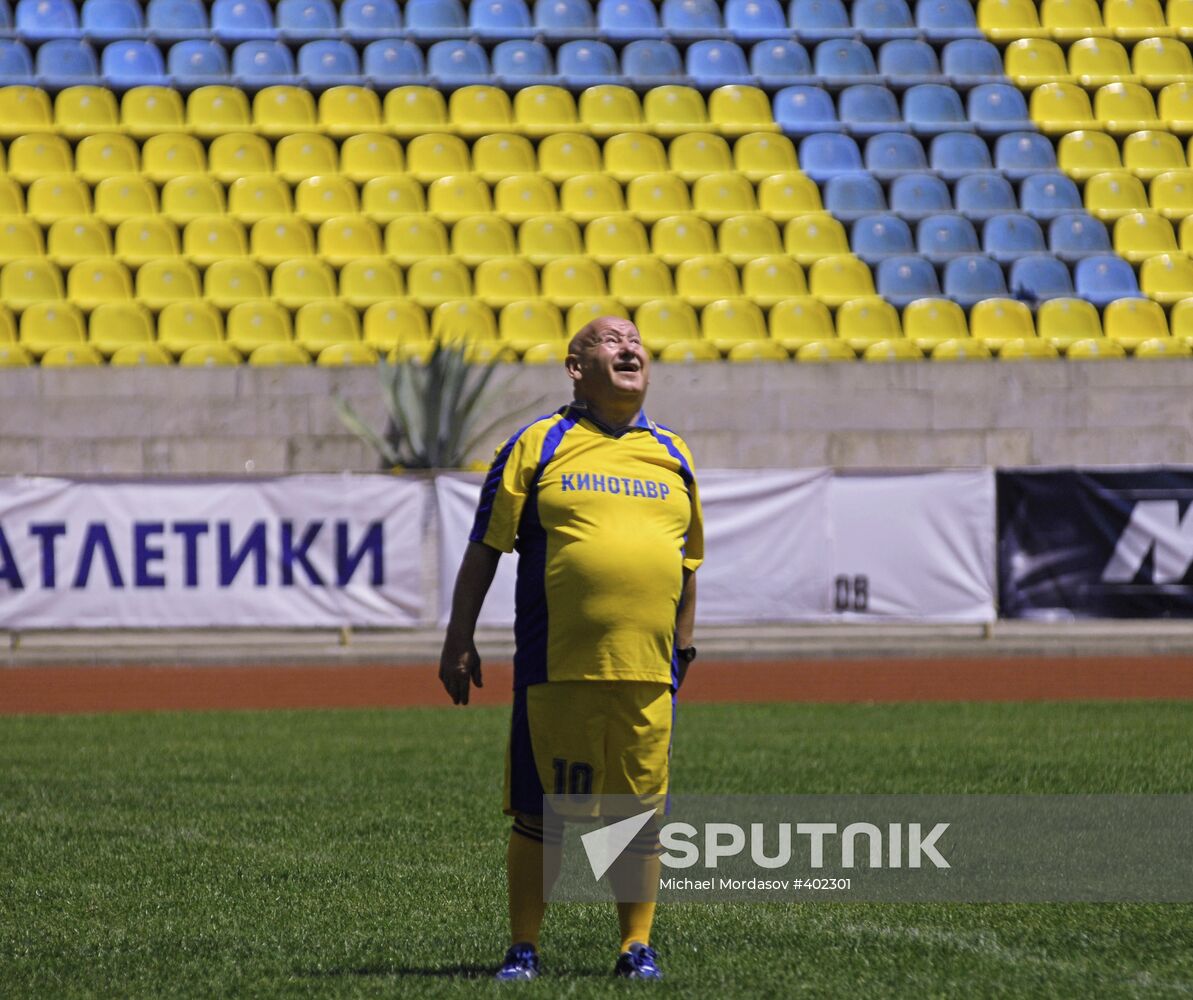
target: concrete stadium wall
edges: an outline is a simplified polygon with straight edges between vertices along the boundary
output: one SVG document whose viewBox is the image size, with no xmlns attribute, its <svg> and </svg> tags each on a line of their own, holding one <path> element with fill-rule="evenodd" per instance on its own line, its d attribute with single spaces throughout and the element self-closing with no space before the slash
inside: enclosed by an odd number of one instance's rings
<svg viewBox="0 0 1193 1000">
<path fill-rule="evenodd" d="M 1092 465 L 1193 463 L 1193 363 L 1180 360 L 879 365 L 711 364 L 655 365 L 648 413 L 684 434 L 701 466 L 725 468 L 832 466 L 843 468 L 919 468 L 964 465 Z M 0 371 L 0 474 L 155 476 L 252 473 L 262 474 L 375 470 L 378 463 L 372 452 L 341 425 L 331 401 L 341 395 L 380 427 L 385 414 L 374 369 L 239 369 L 35 369 Z M 521 409 L 475 451 L 475 458 L 487 459 L 504 432 L 564 401 L 570 394 L 564 374 L 553 367 L 511 367 L 494 380 L 510 382 L 492 405 L 493 413 Z"/>
</svg>

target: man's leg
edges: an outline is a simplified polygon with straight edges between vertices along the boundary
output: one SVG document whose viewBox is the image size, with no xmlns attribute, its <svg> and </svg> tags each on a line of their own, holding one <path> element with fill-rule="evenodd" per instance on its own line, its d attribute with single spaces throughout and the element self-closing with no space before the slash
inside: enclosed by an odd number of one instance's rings
<svg viewBox="0 0 1193 1000">
<path fill-rule="evenodd" d="M 507 857 L 507 874 L 511 936 L 511 944 L 528 943 L 537 950 L 540 931 L 546 908 L 546 898 L 559 873 L 560 856 L 558 851 L 551 851 L 547 858 L 552 870 L 548 872 L 544 870 L 544 835 L 542 817 L 518 812 L 511 831 Z"/>
<path fill-rule="evenodd" d="M 653 843 L 634 843 L 622 855 L 610 869 L 609 876 L 616 897 L 621 938 L 620 953 L 626 952 L 634 942 L 649 946 L 655 910 L 661 863 Z M 653 822 L 647 828 L 653 830 Z"/>
</svg>

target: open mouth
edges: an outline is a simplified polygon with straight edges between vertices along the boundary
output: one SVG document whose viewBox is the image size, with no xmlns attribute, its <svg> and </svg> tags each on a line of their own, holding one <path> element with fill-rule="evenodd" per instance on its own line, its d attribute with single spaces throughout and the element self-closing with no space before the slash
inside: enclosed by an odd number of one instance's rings
<svg viewBox="0 0 1193 1000">
<path fill-rule="evenodd" d="M 620 361 L 616 362 L 613 367 L 615 372 L 620 372 L 636 373 L 641 370 L 641 366 L 637 358 L 632 360 Z"/>
</svg>

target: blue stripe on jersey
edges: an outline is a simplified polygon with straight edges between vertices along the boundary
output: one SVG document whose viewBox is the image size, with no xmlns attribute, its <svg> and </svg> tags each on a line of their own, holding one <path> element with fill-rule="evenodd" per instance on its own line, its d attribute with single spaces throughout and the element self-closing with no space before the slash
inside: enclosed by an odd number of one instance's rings
<svg viewBox="0 0 1193 1000">
<path fill-rule="evenodd" d="M 513 434 L 495 457 L 490 467 L 483 484 L 472 530 L 469 537 L 472 542 L 483 542 L 491 517 L 493 503 L 507 463 L 514 446 L 518 440 L 534 423 L 523 427 Z"/>
<path fill-rule="evenodd" d="M 663 431 L 668 430 L 660 425 L 655 425 L 650 428 L 653 435 L 679 463 L 679 472 L 686 485 L 690 488 L 694 480 L 693 474 L 686 459 L 676 446 L 671 436 Z"/>
</svg>

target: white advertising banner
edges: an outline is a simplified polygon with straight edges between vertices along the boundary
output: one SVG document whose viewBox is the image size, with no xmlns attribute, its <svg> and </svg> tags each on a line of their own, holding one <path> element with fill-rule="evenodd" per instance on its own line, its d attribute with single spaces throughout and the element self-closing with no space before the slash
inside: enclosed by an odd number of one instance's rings
<svg viewBox="0 0 1193 1000">
<path fill-rule="evenodd" d="M 383 475 L 351 475 L 228 481 L 99 482 L 38 478 L 0 479 L 0 627 L 10 629 L 57 628 L 417 626 L 425 617 L 422 548 L 429 483 Z"/>
</svg>

